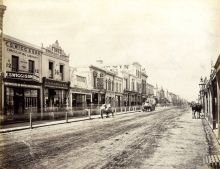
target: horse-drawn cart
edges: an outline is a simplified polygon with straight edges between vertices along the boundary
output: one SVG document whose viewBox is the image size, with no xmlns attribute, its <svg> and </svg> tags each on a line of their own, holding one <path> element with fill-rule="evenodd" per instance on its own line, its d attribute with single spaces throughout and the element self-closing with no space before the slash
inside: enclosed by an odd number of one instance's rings
<svg viewBox="0 0 220 169">
<path fill-rule="evenodd" d="M 103 104 L 100 108 L 100 114 L 102 119 L 103 117 L 103 115 L 106 114 L 106 118 L 110 117 L 109 116 L 109 114 L 112 114 L 112 118 L 114 115 L 114 110 L 113 112 L 112 108 L 110 104 Z"/>
</svg>

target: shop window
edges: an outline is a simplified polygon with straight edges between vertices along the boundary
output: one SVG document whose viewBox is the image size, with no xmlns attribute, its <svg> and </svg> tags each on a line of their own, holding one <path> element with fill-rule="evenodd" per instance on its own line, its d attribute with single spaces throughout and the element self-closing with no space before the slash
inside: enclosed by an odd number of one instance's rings
<svg viewBox="0 0 220 169">
<path fill-rule="evenodd" d="M 64 80 L 64 65 L 60 65 L 60 76 L 61 80 Z"/>
<path fill-rule="evenodd" d="M 53 71 L 54 67 L 53 69 L 54 65 L 53 67 L 53 62 L 49 62 L 49 78 L 53 79 Z"/>
<path fill-rule="evenodd" d="M 19 69 L 19 57 L 16 56 L 12 56 L 12 71 L 18 71 Z"/>
<path fill-rule="evenodd" d="M 27 108 L 34 107 L 38 107 L 38 101 L 37 97 L 38 99 L 38 94 L 37 90 L 27 89 L 24 91 L 25 103 L 25 107 Z"/>
<path fill-rule="evenodd" d="M 34 61 L 30 60 L 29 61 L 29 73 L 34 73 L 35 65 Z"/>
<path fill-rule="evenodd" d="M 14 110 L 14 89 L 6 87 L 8 88 L 6 88 L 6 92 L 5 107 L 6 111 L 4 111 L 8 114 L 13 114 Z"/>
</svg>

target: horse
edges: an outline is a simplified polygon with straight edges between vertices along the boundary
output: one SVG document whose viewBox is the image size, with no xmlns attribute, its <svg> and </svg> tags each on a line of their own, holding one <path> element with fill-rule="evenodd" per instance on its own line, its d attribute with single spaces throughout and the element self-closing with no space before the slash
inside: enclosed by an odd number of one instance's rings
<svg viewBox="0 0 220 169">
<path fill-rule="evenodd" d="M 101 117 L 102 119 L 103 117 L 104 112 L 106 114 L 106 118 L 110 117 L 109 116 L 109 113 L 112 113 L 112 118 L 114 115 L 114 111 L 112 109 L 110 104 L 104 104 L 100 107 Z"/>
<path fill-rule="evenodd" d="M 202 105 L 198 103 L 193 103 L 195 104 L 191 104 L 192 111 L 193 115 L 193 118 L 196 118 L 196 111 L 198 113 L 197 116 L 199 119 L 200 117 L 201 112 L 202 108 Z"/>
</svg>

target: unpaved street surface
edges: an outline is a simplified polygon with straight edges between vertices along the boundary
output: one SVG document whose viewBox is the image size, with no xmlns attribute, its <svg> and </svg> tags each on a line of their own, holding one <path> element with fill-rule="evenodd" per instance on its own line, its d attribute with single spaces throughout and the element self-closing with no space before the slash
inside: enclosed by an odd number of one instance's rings
<svg viewBox="0 0 220 169">
<path fill-rule="evenodd" d="M 118 169 L 116 168 L 132 169 L 136 168 L 143 169 L 186 169 L 207 168 L 202 164 L 203 157 L 209 154 L 208 136 L 204 126 L 206 122 L 201 119 L 192 119 L 190 110 L 183 108 L 165 108 L 151 112 L 139 112 L 117 115 L 113 118 L 95 119 L 86 121 L 63 124 L 52 126 L 1 134 L 0 151 L 0 168 L 13 169 L 13 168 L 32 169 L 56 168 L 75 169 Z"/>
</svg>

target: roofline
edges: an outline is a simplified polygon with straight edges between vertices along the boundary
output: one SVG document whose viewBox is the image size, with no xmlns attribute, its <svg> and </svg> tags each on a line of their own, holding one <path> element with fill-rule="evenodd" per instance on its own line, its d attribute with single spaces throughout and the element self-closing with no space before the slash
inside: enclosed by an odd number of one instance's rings
<svg viewBox="0 0 220 169">
<path fill-rule="evenodd" d="M 116 73 L 111 72 L 96 66 L 92 65 L 90 65 L 89 68 L 94 68 L 102 71 L 106 73 L 106 74 L 110 74 L 111 75 L 116 76 Z"/>
<path fill-rule="evenodd" d="M 5 40 L 9 40 L 14 42 L 19 43 L 22 45 L 25 45 L 29 47 L 33 48 L 42 52 L 43 52 L 41 48 L 41 47 L 38 46 L 25 41 L 18 39 L 8 35 L 4 34 L 3 35 L 3 39 Z"/>
</svg>

